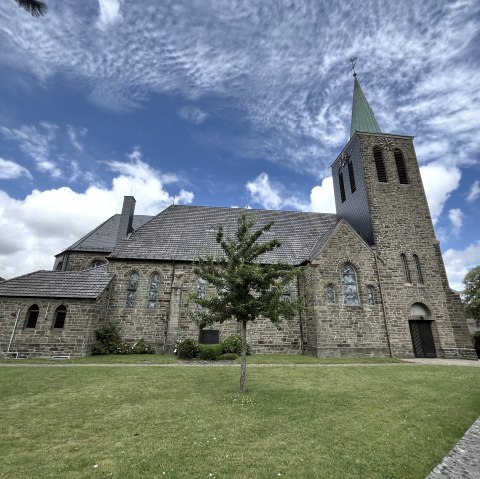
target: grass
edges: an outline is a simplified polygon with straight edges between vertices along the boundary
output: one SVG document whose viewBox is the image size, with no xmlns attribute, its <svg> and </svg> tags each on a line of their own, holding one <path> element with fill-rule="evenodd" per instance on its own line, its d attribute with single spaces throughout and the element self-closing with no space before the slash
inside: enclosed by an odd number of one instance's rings
<svg viewBox="0 0 480 479">
<path fill-rule="evenodd" d="M 162 355 L 158 354 L 150 355 L 138 355 L 119 355 L 97 356 L 65 360 L 53 360 L 49 358 L 15 359 L 0 359 L 0 363 L 25 364 L 50 364 L 54 363 L 61 364 L 143 364 L 147 363 L 158 364 L 165 364 L 182 363 L 175 355 Z M 264 354 L 258 354 L 247 357 L 247 362 L 253 364 L 312 364 L 375 363 L 400 362 L 400 360 L 389 358 L 315 358 L 310 356 L 302 355 Z M 239 363 L 240 359 L 235 361 Z"/>
<path fill-rule="evenodd" d="M 286 366 L 247 369 L 247 394 L 241 396 L 236 393 L 239 377 L 238 368 L 205 368 L 173 367 L 155 368 L 49 367 L 0 368 L 0 477 L 17 478 L 194 478 L 334 478 L 423 479 L 462 435 L 480 413 L 480 369 L 451 366 L 399 366 L 395 367 L 295 368 Z"/>
</svg>

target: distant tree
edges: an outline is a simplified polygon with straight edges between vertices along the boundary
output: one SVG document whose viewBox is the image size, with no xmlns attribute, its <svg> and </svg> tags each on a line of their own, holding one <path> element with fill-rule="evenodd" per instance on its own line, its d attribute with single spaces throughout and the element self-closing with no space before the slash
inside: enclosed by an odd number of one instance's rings
<svg viewBox="0 0 480 479">
<path fill-rule="evenodd" d="M 480 327 L 480 266 L 476 266 L 476 267 L 469 271 L 466 275 L 463 282 L 464 282 L 465 288 L 463 292 L 463 296 L 465 304 L 465 311 L 468 316 L 476 320 L 476 324 Z"/>
<path fill-rule="evenodd" d="M 28 12 L 35 17 L 44 16 L 47 12 L 48 7 L 46 3 L 42 1 L 36 0 L 15 0 L 20 7 L 24 9 Z"/>
<path fill-rule="evenodd" d="M 241 324 L 242 347 L 241 358 L 240 392 L 246 392 L 246 362 L 247 344 L 246 337 L 247 323 L 261 316 L 279 325 L 283 319 L 292 320 L 301 307 L 298 299 L 292 300 L 285 293 L 296 276 L 301 273 L 302 269 L 285 263 L 261 264 L 261 255 L 279 247 L 281 243 L 276 239 L 265 241 L 259 241 L 262 235 L 271 229 L 273 221 L 252 232 L 255 221 L 252 216 L 248 217 L 244 212 L 239 215 L 237 222 L 237 231 L 233 237 L 226 238 L 222 226 L 218 227 L 216 241 L 220 246 L 222 254 L 218 257 L 209 256 L 198 259 L 193 268 L 195 274 L 216 290 L 216 294 L 198 295 L 197 291 L 191 291 L 190 300 L 195 306 L 192 311 L 194 321 L 202 328 L 217 322 L 222 323 L 233 318 Z"/>
</svg>

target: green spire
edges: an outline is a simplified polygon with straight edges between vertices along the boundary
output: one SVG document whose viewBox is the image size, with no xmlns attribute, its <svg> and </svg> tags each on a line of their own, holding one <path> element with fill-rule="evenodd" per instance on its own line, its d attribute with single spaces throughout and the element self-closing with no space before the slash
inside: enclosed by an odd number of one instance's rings
<svg viewBox="0 0 480 479">
<path fill-rule="evenodd" d="M 350 138 L 354 135 L 356 131 L 374 133 L 381 133 L 381 131 L 376 120 L 373 112 L 364 94 L 354 73 L 354 85 L 352 109 L 351 127 Z"/>
</svg>

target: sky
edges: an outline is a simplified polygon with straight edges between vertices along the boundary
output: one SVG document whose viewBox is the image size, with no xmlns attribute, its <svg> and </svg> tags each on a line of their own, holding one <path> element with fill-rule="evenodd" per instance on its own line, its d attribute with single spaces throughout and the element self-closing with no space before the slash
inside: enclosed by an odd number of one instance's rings
<svg viewBox="0 0 480 479">
<path fill-rule="evenodd" d="M 9 278 L 35 270 L 53 268 L 53 256 L 121 209 L 124 194 L 137 199 L 136 214 L 157 214 L 172 203 L 325 212 L 335 212 L 330 166 L 349 139 L 353 81 L 349 58 L 357 56 L 357 75 L 382 131 L 415 136 L 415 146 L 430 207 L 452 288 L 461 289 L 465 273 L 480 262 L 480 5 L 477 0 L 439 1 L 395 0 L 359 1 L 283 0 L 262 1 L 236 0 L 86 0 L 47 0 L 48 14 L 34 19 L 12 0 L 2 0 L 0 7 L 0 277 Z"/>
</svg>

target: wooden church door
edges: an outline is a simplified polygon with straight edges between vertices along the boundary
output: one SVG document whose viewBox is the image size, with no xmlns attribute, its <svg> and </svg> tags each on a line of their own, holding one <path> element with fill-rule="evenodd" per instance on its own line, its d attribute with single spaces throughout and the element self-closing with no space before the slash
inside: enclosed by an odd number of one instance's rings
<svg viewBox="0 0 480 479">
<path fill-rule="evenodd" d="M 437 358 L 436 350 L 431 327 L 431 321 L 421 320 L 409 320 L 411 334 L 415 357 L 432 358 Z"/>
</svg>

